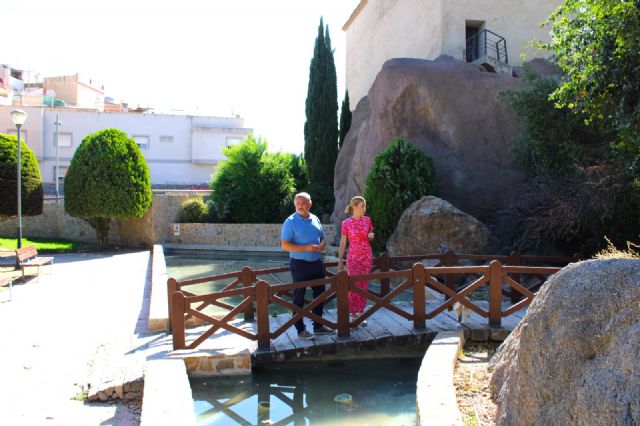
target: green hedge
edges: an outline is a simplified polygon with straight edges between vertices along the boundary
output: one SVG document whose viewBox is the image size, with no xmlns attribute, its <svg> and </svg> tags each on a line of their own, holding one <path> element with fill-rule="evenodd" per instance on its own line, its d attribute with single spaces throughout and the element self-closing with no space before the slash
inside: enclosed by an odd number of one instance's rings
<svg viewBox="0 0 640 426">
<path fill-rule="evenodd" d="M 208 203 L 209 211 L 209 221 L 224 223 L 276 223 L 282 221 L 293 209 L 292 200 L 295 190 L 295 182 L 292 172 L 293 159 L 290 154 L 272 154 L 267 152 L 267 142 L 250 135 L 240 144 L 231 146 L 223 150 L 228 159 L 220 164 L 210 183 L 212 193 Z M 306 179 L 302 170 L 298 170 L 296 178 L 302 180 Z M 300 163 L 296 162 L 296 166 L 303 167 Z"/>
<path fill-rule="evenodd" d="M 15 217 L 17 213 L 17 140 L 15 136 L 0 134 L 0 195 L 0 217 Z M 43 204 L 43 189 L 38 162 L 32 150 L 21 139 L 21 183 L 22 215 L 29 216 L 42 214 Z"/>
<path fill-rule="evenodd" d="M 407 143 L 401 137 L 392 141 L 386 149 L 376 156 L 366 182 L 365 197 L 368 207 L 368 213 L 372 220 L 376 236 L 373 245 L 374 249 L 379 252 L 385 249 L 387 241 L 395 229 L 398 220 L 405 209 L 413 202 L 426 195 L 438 195 L 438 189 L 434 167 L 431 159 L 418 149 Z"/>
<path fill-rule="evenodd" d="M 70 165 L 64 184 L 65 210 L 72 216 L 86 219 L 96 230 L 101 244 L 106 243 L 110 220 L 114 218 L 119 219 L 141 218 L 152 204 L 152 193 L 148 166 L 137 144 L 125 133 L 117 129 L 105 129 L 86 136 L 76 151 Z"/>
</svg>

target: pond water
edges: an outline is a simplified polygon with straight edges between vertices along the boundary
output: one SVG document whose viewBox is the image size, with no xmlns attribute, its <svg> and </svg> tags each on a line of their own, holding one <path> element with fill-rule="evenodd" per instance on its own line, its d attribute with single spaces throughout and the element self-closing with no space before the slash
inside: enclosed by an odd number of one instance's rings
<svg viewBox="0 0 640 426">
<path fill-rule="evenodd" d="M 191 384 L 198 425 L 313 425 L 326 426 L 349 425 L 402 425 L 407 426 L 416 424 L 416 382 L 421 358 L 394 358 L 390 359 L 279 363 L 254 368 L 252 376 L 209 378 L 191 378 Z"/>
</svg>

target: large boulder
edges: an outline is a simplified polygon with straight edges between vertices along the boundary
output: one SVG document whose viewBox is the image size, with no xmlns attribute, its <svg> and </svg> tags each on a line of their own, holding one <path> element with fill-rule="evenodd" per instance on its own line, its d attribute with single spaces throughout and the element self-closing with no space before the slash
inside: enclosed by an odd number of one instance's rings
<svg viewBox="0 0 640 426">
<path fill-rule="evenodd" d="M 430 253 L 441 253 L 449 249 L 459 253 L 484 253 L 488 245 L 490 234 L 486 226 L 473 217 L 461 211 L 446 201 L 433 196 L 425 196 L 411 204 L 402 214 L 394 232 L 387 243 L 387 251 L 392 256 L 408 255 Z"/>
<path fill-rule="evenodd" d="M 507 203 L 515 194 L 517 184 L 523 181 L 523 173 L 513 164 L 508 141 L 520 133 L 519 121 L 506 110 L 506 105 L 498 99 L 499 92 L 520 87 L 523 80 L 504 74 L 489 73 L 482 66 L 451 60 L 426 60 L 402 58 L 387 61 L 377 76 L 366 98 L 359 102 L 354 112 L 352 123 L 336 162 L 334 185 L 336 202 L 332 220 L 339 223 L 344 207 L 353 196 L 364 193 L 367 177 L 374 158 L 394 139 L 400 136 L 433 159 L 441 196 L 466 212 L 478 217 L 490 214 Z"/>
<path fill-rule="evenodd" d="M 497 425 L 640 425 L 640 274 L 640 260 L 613 259 L 609 260 L 592 260 L 569 265 L 549 279 L 531 304 L 525 317 L 499 349 L 492 361 L 494 371 L 491 387 L 498 406 Z"/>
</svg>

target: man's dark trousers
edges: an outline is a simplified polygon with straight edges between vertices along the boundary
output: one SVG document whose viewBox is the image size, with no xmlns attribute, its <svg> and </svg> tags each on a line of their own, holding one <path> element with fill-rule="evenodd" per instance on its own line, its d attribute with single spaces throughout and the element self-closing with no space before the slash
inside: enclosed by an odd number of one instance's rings
<svg viewBox="0 0 640 426">
<path fill-rule="evenodd" d="M 289 266 L 293 282 L 299 282 L 324 278 L 323 263 L 321 259 L 313 262 L 291 258 Z M 296 306 L 303 307 L 304 303 L 306 288 L 298 288 L 293 290 L 293 302 Z M 324 285 L 312 287 L 313 299 L 317 298 L 325 289 Z M 319 303 L 311 312 L 321 317 L 323 312 L 323 303 Z M 298 333 L 306 329 L 302 320 L 295 322 L 295 327 Z M 321 325 L 314 321 L 314 329 Z"/>
</svg>

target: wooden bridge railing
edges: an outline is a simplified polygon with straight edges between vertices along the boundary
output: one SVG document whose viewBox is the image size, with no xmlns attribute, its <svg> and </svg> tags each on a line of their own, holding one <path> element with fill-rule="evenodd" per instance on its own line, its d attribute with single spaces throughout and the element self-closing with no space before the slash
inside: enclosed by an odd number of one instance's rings
<svg viewBox="0 0 640 426">
<path fill-rule="evenodd" d="M 502 256 L 458 255 L 449 252 L 439 255 L 389 257 L 384 255 L 374 260 L 375 271 L 367 275 L 350 276 L 344 271 L 334 274 L 326 268 L 337 266 L 337 262 L 325 263 L 326 278 L 300 283 L 272 284 L 257 277 L 289 270 L 285 267 L 254 271 L 246 266 L 243 271 L 179 282 L 172 278 L 168 280 L 168 292 L 170 299 L 170 313 L 174 349 L 195 348 L 221 328 L 257 342 L 260 349 L 269 349 L 271 339 L 277 338 L 297 321 L 305 317 L 336 330 L 339 337 L 348 337 L 352 327 L 356 327 L 378 310 L 385 309 L 414 323 L 416 329 L 425 329 L 426 322 L 458 302 L 487 319 L 490 326 L 500 327 L 501 319 L 529 305 L 538 289 L 548 276 L 558 271 L 559 267 L 520 266 L 516 262 L 568 263 L 571 259 L 521 255 Z M 296 288 L 320 286 L 325 286 L 324 292 L 300 308 L 282 297 Z M 357 292 L 372 302 L 358 320 L 350 321 L 348 310 L 348 291 Z M 203 295 L 196 295 L 184 289 L 191 284 L 234 279 L 220 291 Z M 269 306 L 280 306 L 293 312 L 292 318 L 275 330 L 270 330 Z M 186 321 L 192 317 L 212 326 L 191 343 L 186 343 Z M 311 310 L 321 303 L 326 303 L 336 299 L 337 313 L 336 322 L 316 315 Z M 484 286 L 488 286 L 489 311 L 485 310 L 468 298 L 471 294 Z M 427 313 L 426 294 L 427 287 L 445 295 L 445 301 Z M 240 313 L 244 313 L 244 320 L 257 321 L 256 333 L 252 333 L 230 324 Z M 406 293 L 411 292 L 413 312 L 408 312 L 393 304 L 393 300 Z M 398 263 L 426 259 L 438 260 L 435 266 L 428 267 L 416 262 L 411 269 L 394 270 Z M 380 293 L 355 287 L 354 283 L 361 280 L 380 281 Z M 229 311 L 221 318 L 216 318 L 202 312 L 209 305 L 217 306 Z M 491 260 L 490 265 L 472 266 L 456 266 L 460 260 L 480 261 Z M 506 294 L 516 303 L 502 311 L 502 297 Z M 219 300 L 239 295 L 243 299 L 234 306 Z M 522 284 L 522 277 L 533 276 L 537 281 L 532 285 Z M 391 290 L 389 283 L 394 278 L 403 281 Z M 455 289 L 455 281 L 463 281 L 461 288 Z"/>
</svg>

